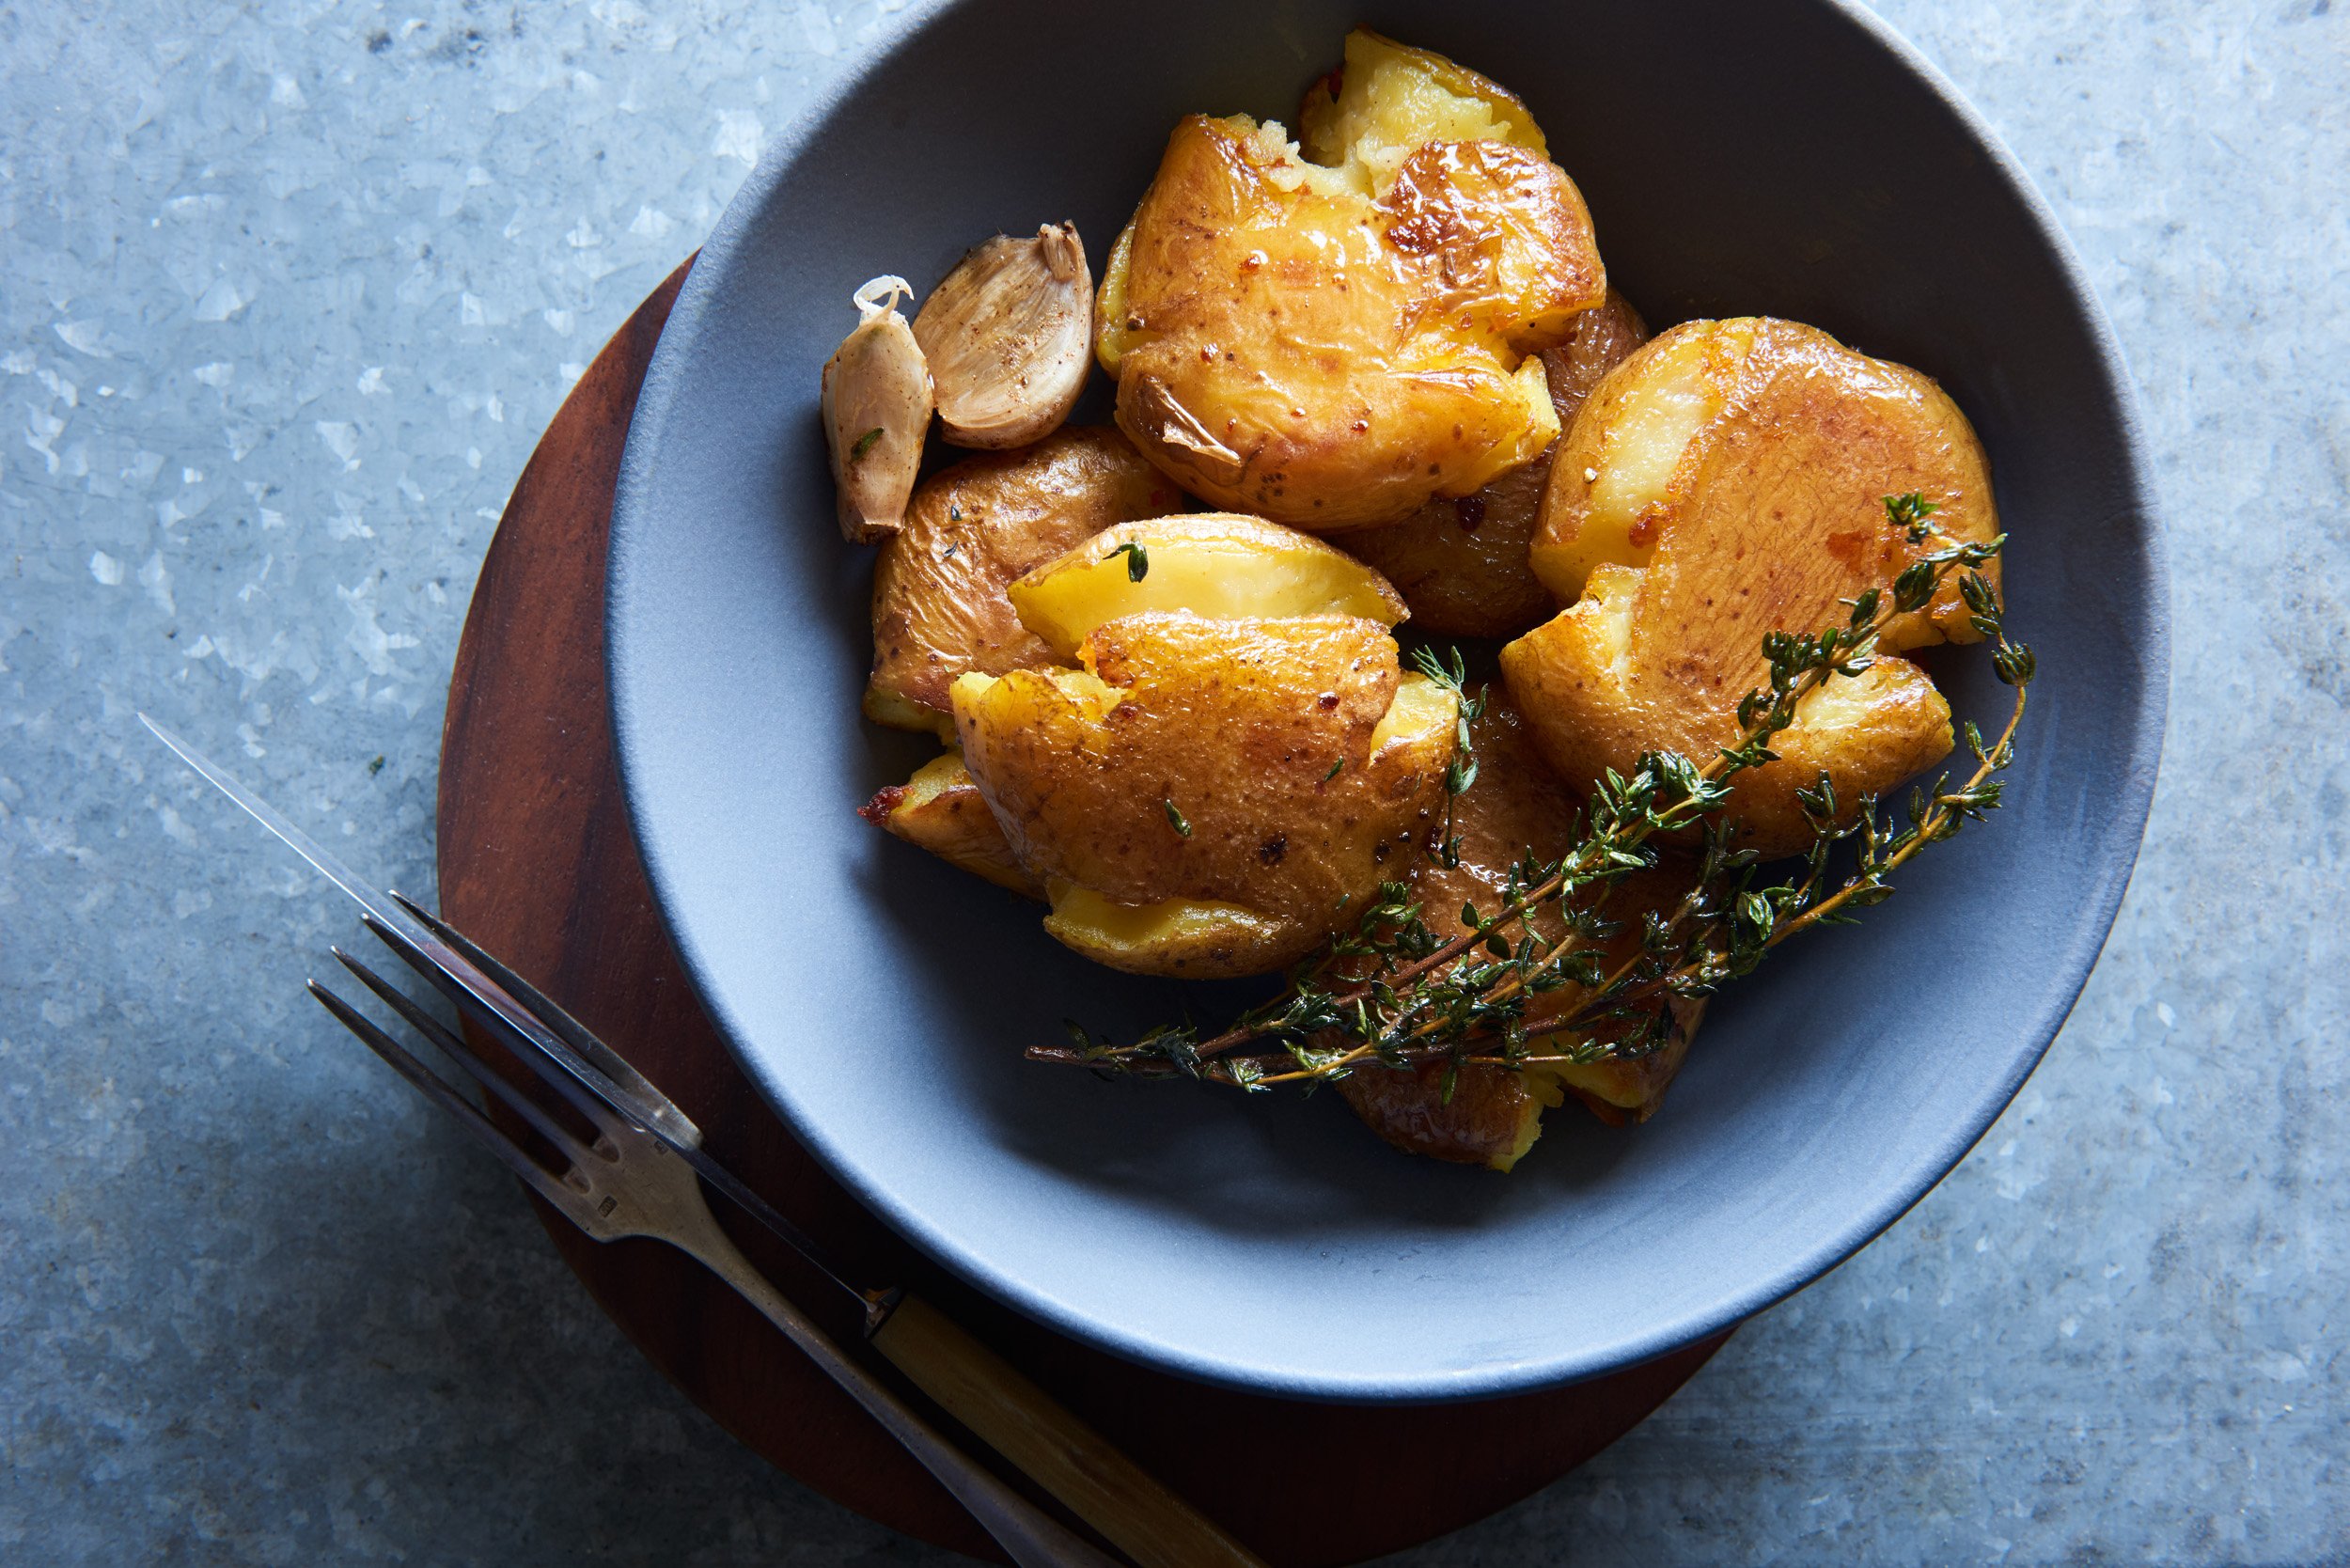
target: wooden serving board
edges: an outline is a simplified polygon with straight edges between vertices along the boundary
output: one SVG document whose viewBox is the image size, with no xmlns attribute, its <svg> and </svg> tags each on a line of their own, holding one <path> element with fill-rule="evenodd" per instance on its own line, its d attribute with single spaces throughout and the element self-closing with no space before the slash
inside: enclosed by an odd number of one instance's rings
<svg viewBox="0 0 2350 1568">
<path fill-rule="evenodd" d="M 603 635 L 605 549 L 620 453 L 639 385 L 690 260 L 643 302 L 565 401 L 517 484 L 480 572 L 451 681 L 438 795 L 438 865 L 443 913 L 608 1040 L 697 1119 L 712 1152 L 869 1281 L 915 1284 L 1194 1503 L 1280 1568 L 1360 1561 L 1448 1533 L 1531 1493 L 1605 1448 L 1663 1402 L 1719 1347 L 1718 1339 L 1617 1375 L 1545 1393 L 1471 1404 L 1366 1407 L 1308 1404 L 1250 1396 L 1154 1373 L 1055 1334 L 959 1287 L 855 1202 L 792 1137 L 745 1080 L 697 1005 L 662 926 L 628 831 L 607 717 Z M 869 1517 L 923 1540 L 998 1561 L 1001 1555 L 950 1497 L 748 1306 L 680 1253 L 643 1240 L 598 1247 L 542 1206 L 552 1241 L 600 1304 L 663 1372 L 735 1436 L 807 1484 Z M 746 1224 L 730 1228 L 776 1282 L 814 1309 L 830 1304 L 790 1257 Z"/>
</svg>

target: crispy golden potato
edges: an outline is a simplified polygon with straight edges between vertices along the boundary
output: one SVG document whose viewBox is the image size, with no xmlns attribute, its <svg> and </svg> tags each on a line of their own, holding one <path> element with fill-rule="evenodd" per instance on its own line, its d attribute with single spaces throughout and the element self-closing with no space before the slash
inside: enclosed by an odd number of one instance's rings
<svg viewBox="0 0 2350 1568">
<path fill-rule="evenodd" d="M 1928 377 L 1853 353 L 1814 328 L 1769 319 L 1690 322 L 1659 336 L 1602 381 L 1555 460 L 1530 563 L 1569 609 L 1502 651 L 1502 670 L 1545 754 L 1568 782 L 1583 788 L 1608 767 L 1628 772 L 1641 751 L 1670 748 L 1702 760 L 1737 738 L 1736 704 L 1767 676 L 1761 642 L 1769 630 L 1809 634 L 1845 620 L 1848 600 L 1891 580 L 1924 550 L 1956 540 L 1985 541 L 1998 531 L 1985 456 L 1967 420 Z M 1733 806 L 1744 845 L 1768 855 L 1795 852 L 1811 839 L 1794 795 L 1825 772 L 1846 808 L 1946 757 L 1953 745 L 1948 707 L 1924 672 L 1892 654 L 1925 643 L 1976 640 L 1952 581 L 1926 607 L 1889 625 L 1876 664 L 1860 679 L 1836 678 L 1799 705 L 1796 724 L 1772 743 L 1782 760 L 1739 776 Z M 1888 520 L 1885 497 L 1912 492 L 1937 505 L 1932 539 L 1917 545 Z"/>
<path fill-rule="evenodd" d="M 1611 1125 L 1644 1120 L 1653 1112 L 1684 1057 L 1704 1004 L 1676 1000 L 1668 1004 L 1673 1028 L 1670 1044 L 1650 1057 L 1589 1064 L 1543 1064 L 1517 1070 L 1471 1063 L 1460 1070 L 1449 1104 L 1442 1097 L 1442 1063 L 1401 1070 L 1373 1065 L 1338 1080 L 1340 1092 L 1366 1123 L 1391 1144 L 1411 1152 L 1508 1171 L 1539 1137 L 1541 1114 L 1573 1093 Z M 1548 861 L 1570 849 L 1579 802 L 1548 767 L 1524 719 L 1498 689 L 1471 729 L 1480 766 L 1476 780 L 1454 806 L 1461 862 L 1451 869 L 1428 856 L 1414 872 L 1415 892 L 1431 931 L 1448 939 L 1461 932 L 1460 909 L 1469 903 L 1490 916 L 1506 902 L 1511 867 L 1530 852 Z M 1630 876 L 1611 893 L 1603 912 L 1623 927 L 1606 948 L 1617 963 L 1636 952 L 1642 912 L 1668 908 L 1695 882 L 1695 867 L 1670 858 L 1656 870 Z M 1531 1024 L 1565 1016 L 1584 996 L 1571 986 L 1543 995 L 1528 1011 Z M 1553 941 L 1564 929 L 1553 912 L 1536 916 L 1537 933 Z M 1616 1020 L 1573 1038 L 1619 1035 L 1630 1024 Z M 1545 1036 L 1529 1043 L 1529 1055 L 1540 1056 L 1557 1043 Z"/>
<path fill-rule="evenodd" d="M 1042 900 L 1046 889 L 1020 865 L 964 766 L 961 752 L 948 751 L 920 767 L 905 785 L 885 787 L 858 813 L 900 839 L 928 850 L 953 864 L 1017 893 Z"/>
<path fill-rule="evenodd" d="M 1228 513 L 1201 513 L 1119 525 L 1009 586 L 1008 595 L 1021 620 L 1063 661 L 1073 660 L 1086 634 L 1104 621 L 1150 610 L 1186 610 L 1206 618 L 1279 618 L 1325 615 L 1354 616 L 1390 627 L 1405 618 L 1404 602 L 1377 572 L 1313 537 L 1252 517 Z"/>
<path fill-rule="evenodd" d="M 941 470 L 921 484 L 905 511 L 903 526 L 879 552 L 871 605 L 875 662 L 862 705 L 867 717 L 890 727 L 953 733 L 947 692 L 957 675 L 973 668 L 992 675 L 1052 662 L 1047 647 L 1021 625 L 1005 590 L 1010 581 L 1113 523 L 1167 512 L 1182 506 L 1182 496 L 1114 429 L 1066 429 L 1026 448 L 971 458 Z"/>
<path fill-rule="evenodd" d="M 1555 444 L 1544 455 L 1465 497 L 1432 500 L 1401 523 L 1345 532 L 1335 542 L 1386 575 L 1408 604 L 1416 630 L 1432 635 L 1506 638 L 1536 626 L 1555 610 L 1554 600 L 1528 564 L 1528 546 L 1536 529 Z M 1587 397 L 1604 376 L 1647 339 L 1646 326 L 1628 300 L 1611 289 L 1604 304 L 1572 319 L 1565 343 L 1542 352 L 1548 390 L 1561 431 L 1570 431 Z"/>
<path fill-rule="evenodd" d="M 1558 434 L 1538 351 L 1562 341 L 1574 316 L 1602 301 L 1606 281 L 1581 194 L 1548 158 L 1540 132 L 1511 94 L 1444 59 L 1358 31 L 1348 38 L 1340 87 L 1309 100 L 1305 129 L 1313 162 L 1273 122 L 1191 116 L 1175 129 L 1154 180 L 1113 249 L 1096 305 L 1096 355 L 1119 381 L 1117 420 L 1141 451 L 1186 490 L 1217 504 L 1321 532 L 1398 520 L 1436 495 L 1465 495 L 1536 458 Z"/>
<path fill-rule="evenodd" d="M 1450 694 L 1421 677 L 1402 675 L 1395 645 L 1380 621 L 1343 616 L 1210 619 L 1185 612 L 1144 611 L 1093 626 L 1078 648 L 1082 666 L 962 676 L 951 693 L 966 764 L 1022 866 L 1044 881 L 1055 906 L 1054 935 L 1119 968 L 1193 977 L 1261 973 L 1300 958 L 1343 920 L 1343 910 L 1408 863 L 1440 790 L 1458 707 Z"/>
</svg>

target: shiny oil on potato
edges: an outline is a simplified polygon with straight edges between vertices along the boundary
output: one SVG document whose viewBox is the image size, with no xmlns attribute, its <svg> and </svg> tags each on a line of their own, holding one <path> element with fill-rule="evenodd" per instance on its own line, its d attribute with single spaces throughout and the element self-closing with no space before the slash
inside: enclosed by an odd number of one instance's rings
<svg viewBox="0 0 2350 1568">
<path fill-rule="evenodd" d="M 960 677 L 950 693 L 964 758 L 1018 866 L 1047 888 L 1053 935 L 1098 961 L 1133 971 L 1196 978 L 1261 973 L 1298 959 L 1343 924 L 1383 878 L 1402 874 L 1433 820 L 1459 709 L 1449 691 L 1402 668 L 1389 627 L 1402 607 L 1377 575 L 1320 542 L 1255 520 L 1206 515 L 1107 529 L 1013 585 L 1010 595 L 1040 636 L 1070 643 L 1074 664 Z M 1129 544 L 1146 551 L 1137 575 Z"/>
<path fill-rule="evenodd" d="M 1537 527 L 1555 444 L 1539 458 L 1469 495 L 1430 501 L 1400 523 L 1346 531 L 1334 541 L 1385 575 L 1409 606 L 1415 630 L 1429 635 L 1506 639 L 1530 629 L 1552 615 L 1556 602 L 1528 564 L 1528 548 Z M 1566 342 L 1542 352 L 1548 391 L 1562 432 L 1570 431 L 1588 396 L 1605 375 L 1647 340 L 1646 325 L 1627 299 L 1611 289 L 1603 304 L 1572 319 Z"/>
<path fill-rule="evenodd" d="M 1176 127 L 1152 183 L 1112 251 L 1096 305 L 1096 355 L 1118 380 L 1117 420 L 1141 451 L 1192 494 L 1316 532 L 1399 520 L 1435 496 L 1465 496 L 1540 456 L 1559 431 L 1539 351 L 1563 341 L 1574 318 L 1603 300 L 1606 281 L 1584 201 L 1516 98 L 1446 59 L 1358 31 L 1348 38 L 1338 88 L 1310 95 L 1302 118 L 1303 151 L 1277 123 L 1192 116 Z"/>
<path fill-rule="evenodd" d="M 1684 1058 L 1703 1011 L 1702 1001 L 1666 1002 L 1672 1032 L 1668 1045 L 1647 1057 L 1586 1064 L 1542 1064 L 1516 1069 L 1470 1063 L 1461 1068 L 1449 1101 L 1444 1097 L 1442 1063 L 1404 1069 L 1370 1065 L 1337 1080 L 1342 1095 L 1366 1123 L 1391 1144 L 1409 1152 L 1509 1170 L 1538 1138 L 1542 1115 L 1572 1093 L 1610 1125 L 1643 1121 L 1653 1113 Z M 1454 807 L 1461 853 L 1457 868 L 1424 858 L 1412 879 L 1423 918 L 1439 938 L 1450 939 L 1464 929 L 1458 916 L 1465 903 L 1492 916 L 1506 902 L 1511 867 L 1528 854 L 1553 860 L 1572 846 L 1579 802 L 1546 764 L 1526 724 L 1504 692 L 1496 690 L 1471 729 L 1480 772 Z M 1601 912 L 1623 928 L 1606 945 L 1613 963 L 1635 953 L 1642 914 L 1668 909 L 1695 882 L 1695 866 L 1668 858 L 1661 866 L 1626 878 L 1607 896 Z M 1543 995 L 1528 1012 L 1529 1025 L 1562 1017 L 1584 999 L 1584 992 L 1571 985 Z M 1528 1055 L 1558 1053 L 1569 1039 L 1618 1038 L 1628 1023 L 1615 1019 L 1567 1037 L 1539 1036 L 1529 1042 Z M 1564 930 L 1554 907 L 1534 917 L 1537 934 L 1554 941 Z"/>
<path fill-rule="evenodd" d="M 874 662 L 862 707 L 868 718 L 890 727 L 952 734 L 948 688 L 965 670 L 994 674 L 1051 663 L 1052 651 L 1022 625 L 1005 589 L 1014 579 L 1112 523 L 1163 514 L 1181 505 L 1181 495 L 1115 429 L 1068 428 L 1025 448 L 966 459 L 934 474 L 915 492 L 901 530 L 883 544 L 877 559 L 871 606 Z"/>
<path fill-rule="evenodd" d="M 1762 318 L 1689 322 L 1660 335 L 1602 381 L 1554 461 L 1530 565 L 1568 609 L 1502 651 L 1504 676 L 1547 758 L 1578 788 L 1611 768 L 1627 773 L 1642 751 L 1669 748 L 1701 760 L 1736 739 L 1738 700 L 1767 675 L 1761 641 L 1772 630 L 1807 634 L 1844 621 L 1849 602 L 1869 588 L 1883 588 L 1921 552 L 1956 540 L 1986 541 L 1998 531 L 1985 456 L 1966 418 L 1927 376 L 1856 353 L 1808 325 Z M 1928 676 L 1897 652 L 1935 641 L 1976 641 L 1952 579 L 1928 606 L 1889 625 L 1874 666 L 1859 679 L 1835 678 L 1799 704 L 1795 725 L 1772 741 L 1780 760 L 1739 776 L 1733 808 L 1743 844 L 1767 855 L 1793 853 L 1811 841 L 1794 793 L 1827 774 L 1846 809 L 1941 760 L 1953 745 L 1949 708 Z M 1932 538 L 1916 544 L 1888 519 L 1887 498 L 1914 492 L 1935 506 Z"/>
</svg>

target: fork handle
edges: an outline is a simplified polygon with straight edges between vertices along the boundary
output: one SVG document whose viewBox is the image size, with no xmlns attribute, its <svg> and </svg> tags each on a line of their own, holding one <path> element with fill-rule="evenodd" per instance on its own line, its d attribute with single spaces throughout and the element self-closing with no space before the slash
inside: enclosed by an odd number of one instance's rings
<svg viewBox="0 0 2350 1568">
<path fill-rule="evenodd" d="M 905 1294 L 870 1336 L 873 1344 L 932 1399 L 1144 1568 L 1265 1568 L 1261 1560 L 1160 1483 L 1013 1367 L 927 1302 Z"/>
<path fill-rule="evenodd" d="M 690 1239 L 668 1237 L 716 1273 L 781 1330 L 956 1497 L 1021 1568 L 1120 1568 L 1116 1563 L 1019 1495 L 949 1442 L 886 1387 L 841 1351 L 837 1343 L 767 1280 L 714 1226 Z"/>
</svg>

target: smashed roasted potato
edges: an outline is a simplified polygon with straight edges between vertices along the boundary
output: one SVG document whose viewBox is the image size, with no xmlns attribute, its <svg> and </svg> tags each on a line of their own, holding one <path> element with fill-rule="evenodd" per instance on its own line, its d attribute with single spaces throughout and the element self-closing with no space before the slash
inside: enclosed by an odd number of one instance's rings
<svg viewBox="0 0 2350 1568">
<path fill-rule="evenodd" d="M 1021 867 L 1044 885 L 1054 910 L 1047 931 L 1089 957 L 1136 972 L 1199 978 L 1262 973 L 1296 960 L 1345 922 L 1347 910 L 1411 863 L 1439 797 L 1459 709 L 1452 693 L 1402 667 L 1387 623 L 1402 608 L 1375 576 L 1327 547 L 1250 519 L 1171 518 L 1105 530 L 1013 586 L 1015 604 L 1050 604 L 1061 620 L 1027 623 L 1074 634 L 1074 666 L 963 675 L 950 693 L 963 757 Z M 1343 571 L 1329 580 L 1347 603 L 1365 594 L 1376 614 L 1334 613 L 1296 585 L 1313 577 L 1318 551 Z M 1165 559 L 1173 582 L 1199 585 L 1209 614 L 1148 590 Z M 1183 566 L 1189 531 L 1203 560 L 1232 550 L 1259 558 L 1214 573 Z M 1135 543 L 1145 545 L 1143 571 L 1133 572 Z"/>
<path fill-rule="evenodd" d="M 1986 541 L 1998 532 L 1986 458 L 1966 418 L 1927 376 L 1852 352 L 1818 329 L 1767 318 L 1687 322 L 1656 337 L 1601 382 L 1554 461 L 1530 563 L 1568 609 L 1502 651 L 1502 670 L 1546 757 L 1572 784 L 1587 785 L 1609 768 L 1627 773 L 1642 751 L 1669 749 L 1700 759 L 1737 739 L 1739 699 L 1766 677 L 1762 642 L 1769 631 L 1809 634 L 1843 620 L 1849 602 L 1870 588 L 1884 588 L 1922 552 L 1954 541 Z M 1738 776 L 1732 808 L 1743 845 L 1767 856 L 1800 851 L 1813 837 L 1794 796 L 1826 773 L 1844 811 L 1944 758 L 1953 746 L 1949 707 L 1923 670 L 1894 654 L 1930 642 L 1977 640 L 1952 581 L 1928 604 L 1888 627 L 1875 664 L 1859 678 L 1835 677 L 1799 703 L 1795 724 L 1771 742 L 1780 760 Z M 1890 498 L 1914 492 L 1933 507 L 1926 541 L 1914 543 L 1888 515 Z"/>
<path fill-rule="evenodd" d="M 1652 1116 L 1684 1060 L 1710 989 L 1773 944 L 1889 890 L 1889 871 L 1993 801 L 2034 663 L 2002 622 L 1988 463 L 1966 418 L 1926 375 L 1854 353 L 1819 329 L 1766 317 L 1688 322 L 1655 337 L 1606 276 L 1583 199 L 1518 98 L 1452 60 L 1357 29 L 1288 129 L 1242 115 L 1183 118 L 1094 287 L 1073 225 L 978 245 L 906 322 L 894 276 L 858 290 L 861 323 L 825 367 L 822 399 L 844 535 L 879 541 L 866 714 L 951 747 L 860 809 L 874 825 L 1045 907 L 1044 930 L 1077 954 L 1134 974 L 1218 980 L 1292 968 L 1276 998 L 1214 1030 L 1184 1023 L 1027 1050 L 1038 1060 L 1253 1090 L 1330 1082 L 1375 1134 L 1402 1151 L 1509 1171 L 1571 1096 L 1612 1126 Z M 1906 651 L 1986 636 L 2017 705 L 1971 781 L 1924 808 L 1917 832 L 1880 855 L 1861 840 L 1846 873 L 1808 859 L 1777 886 L 1752 861 L 1834 843 L 1822 781 L 1841 817 L 1952 749 L 1950 709 Z M 1694 858 L 1686 768 L 1731 765 L 1728 823 L 1747 856 Z M 1741 698 L 1771 680 L 1804 682 L 1791 723 L 1739 751 Z M 1116 381 L 1115 429 L 1060 430 L 1096 362 Z M 1420 635 L 1500 641 L 1498 683 L 1468 676 L 1492 651 L 1398 649 L 1403 620 Z M 933 411 L 948 444 L 992 449 L 916 483 Z M 1595 800 L 1592 787 L 1659 751 L 1678 758 Z"/>
<path fill-rule="evenodd" d="M 1528 563 L 1528 548 L 1538 523 L 1555 445 L 1535 461 L 1496 479 L 1473 494 L 1431 501 L 1400 523 L 1345 532 L 1335 542 L 1384 574 L 1410 606 L 1415 630 L 1430 635 L 1506 638 L 1528 630 L 1552 615 L 1556 603 Z M 1572 319 L 1564 344 L 1542 351 L 1548 391 L 1562 432 L 1570 431 L 1584 401 L 1604 376 L 1647 340 L 1646 325 L 1629 301 L 1611 289 L 1603 304 Z"/>
<path fill-rule="evenodd" d="M 877 559 L 871 605 L 874 663 L 862 705 L 868 718 L 893 727 L 953 735 L 948 687 L 968 669 L 995 675 L 1051 663 L 1054 651 L 1022 625 L 1006 591 L 1011 581 L 1114 523 L 1167 513 L 1182 504 L 1181 494 L 1112 428 L 1064 429 L 1026 449 L 970 458 L 932 474 L 916 492 L 900 532 L 884 543 Z"/>
<path fill-rule="evenodd" d="M 1542 1114 L 1573 1094 L 1610 1125 L 1644 1121 L 1658 1107 L 1703 1013 L 1703 1002 L 1674 999 L 1667 1004 L 1672 1028 L 1668 1044 L 1648 1057 L 1588 1064 L 1548 1063 L 1517 1068 L 1471 1063 L 1461 1067 L 1448 1101 L 1442 1062 L 1400 1069 L 1371 1064 L 1336 1080 L 1342 1096 L 1374 1133 L 1406 1152 L 1508 1171 L 1539 1137 Z M 1432 933 L 1449 939 L 1464 929 L 1459 917 L 1465 903 L 1491 916 L 1506 902 L 1511 867 L 1530 852 L 1542 860 L 1555 859 L 1572 845 L 1579 802 L 1546 764 L 1522 715 L 1497 688 L 1470 729 L 1480 771 L 1453 810 L 1461 855 L 1455 868 L 1426 857 L 1414 872 L 1413 890 Z M 1629 876 L 1609 894 L 1601 913 L 1622 928 L 1606 946 L 1613 965 L 1637 951 L 1642 914 L 1668 909 L 1695 883 L 1694 867 L 1668 858 L 1659 868 Z M 1528 1011 L 1529 1026 L 1563 1017 L 1586 994 L 1572 985 L 1543 994 Z M 1534 917 L 1543 939 L 1554 940 L 1565 930 L 1554 906 Z M 1614 1038 L 1632 1026 L 1619 1019 L 1575 1033 L 1574 1039 Z M 1538 1034 L 1527 1054 L 1539 1057 L 1558 1043 Z"/>
<path fill-rule="evenodd" d="M 1042 900 L 1045 888 L 1020 865 L 964 764 L 961 753 L 949 750 L 918 769 L 905 785 L 889 786 L 878 792 L 858 813 L 901 839 L 927 850 L 956 866 L 1017 893 Z"/>
<path fill-rule="evenodd" d="M 1584 201 L 1513 95 L 1442 57 L 1359 31 L 1349 36 L 1338 86 L 1308 96 L 1298 147 L 1277 122 L 1191 116 L 1176 127 L 1152 183 L 1112 251 L 1096 305 L 1096 356 L 1118 380 L 1117 420 L 1141 451 L 1186 490 L 1214 503 L 1319 532 L 1401 520 L 1435 496 L 1465 496 L 1539 457 L 1559 432 L 1538 351 L 1563 342 L 1574 317 L 1602 302 L 1606 279 Z"/>
</svg>

